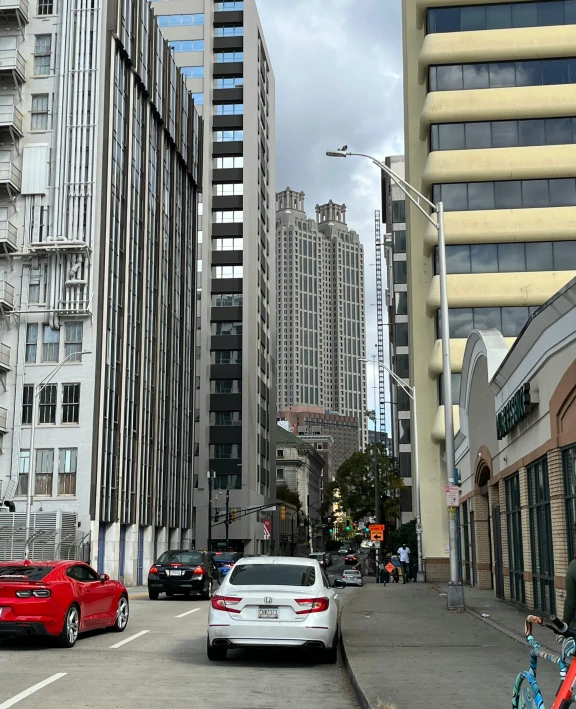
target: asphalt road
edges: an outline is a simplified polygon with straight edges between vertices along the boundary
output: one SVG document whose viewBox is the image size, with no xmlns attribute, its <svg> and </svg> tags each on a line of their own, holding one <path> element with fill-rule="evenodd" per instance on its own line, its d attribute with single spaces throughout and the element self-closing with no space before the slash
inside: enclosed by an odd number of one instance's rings
<svg viewBox="0 0 576 709">
<path fill-rule="evenodd" d="M 126 631 L 121 634 L 98 631 L 82 635 L 73 649 L 63 650 L 46 641 L 17 639 L 0 641 L 0 709 L 66 708 L 83 709 L 173 709 L 192 705 L 207 708 L 231 706 L 237 709 L 356 709 L 357 705 L 342 664 L 328 665 L 293 651 L 231 651 L 224 663 L 207 662 L 206 641 L 208 602 L 192 598 L 186 601 L 162 598 L 154 603 L 143 597 L 131 600 L 131 617 Z M 361 593 L 362 589 L 339 590 L 341 608 L 352 594 Z M 334 557 L 335 564 L 327 570 L 332 577 L 342 571 L 343 564 Z"/>
</svg>

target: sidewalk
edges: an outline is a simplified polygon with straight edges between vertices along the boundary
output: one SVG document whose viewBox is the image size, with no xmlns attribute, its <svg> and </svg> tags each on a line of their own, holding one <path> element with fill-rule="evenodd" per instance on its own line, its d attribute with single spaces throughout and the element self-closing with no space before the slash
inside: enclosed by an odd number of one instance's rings
<svg viewBox="0 0 576 709">
<path fill-rule="evenodd" d="M 497 709 L 509 707 L 516 675 L 529 667 L 529 651 L 527 646 L 516 641 L 511 635 L 522 638 L 525 613 L 473 589 L 465 588 L 465 599 L 473 613 L 446 611 L 446 596 L 438 595 L 443 591 L 429 584 L 387 585 L 369 583 L 350 597 L 342 613 L 342 640 L 348 673 L 363 709 L 376 709 L 380 698 L 385 708 L 389 704 L 400 709 Z M 558 685 L 558 673 L 554 667 L 542 661 L 538 677 L 544 697 L 550 704 Z M 543 630 L 536 635 L 554 648 L 553 636 Z M 482 619 L 479 613 L 488 613 L 490 618 Z"/>
</svg>

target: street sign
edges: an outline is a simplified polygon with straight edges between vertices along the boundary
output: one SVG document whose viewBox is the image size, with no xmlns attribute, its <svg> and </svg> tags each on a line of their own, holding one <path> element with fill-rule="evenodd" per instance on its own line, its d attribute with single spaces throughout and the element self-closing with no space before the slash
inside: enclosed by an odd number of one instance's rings
<svg viewBox="0 0 576 709">
<path fill-rule="evenodd" d="M 371 541 L 382 541 L 384 538 L 385 524 L 370 524 L 370 535 Z"/>
<path fill-rule="evenodd" d="M 418 534 L 422 534 L 423 530 L 422 524 L 416 524 L 416 533 Z"/>
<path fill-rule="evenodd" d="M 271 536 L 271 521 L 267 519 L 263 521 L 264 539 L 266 540 L 270 540 Z"/>
<path fill-rule="evenodd" d="M 388 571 L 388 573 L 392 573 L 394 571 L 395 567 L 390 561 L 385 567 L 386 571 Z"/>
<path fill-rule="evenodd" d="M 453 485 L 447 485 L 446 488 L 446 505 L 449 507 L 458 507 L 460 503 L 460 487 Z"/>
</svg>

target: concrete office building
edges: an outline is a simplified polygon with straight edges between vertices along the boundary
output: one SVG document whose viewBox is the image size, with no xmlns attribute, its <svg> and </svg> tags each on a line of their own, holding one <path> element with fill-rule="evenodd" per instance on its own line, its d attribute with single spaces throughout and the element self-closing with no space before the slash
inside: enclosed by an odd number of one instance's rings
<svg viewBox="0 0 576 709">
<path fill-rule="evenodd" d="M 473 329 L 496 328 L 511 345 L 531 313 L 576 274 L 576 244 L 573 226 L 576 213 L 576 16 L 573 2 L 511 2 L 439 0 L 410 0 L 403 3 L 406 169 L 407 180 L 435 201 L 444 201 L 447 250 L 453 392 L 453 402 L 457 402 L 466 339 Z M 447 521 L 444 490 L 447 474 L 442 460 L 445 434 L 441 392 L 442 359 L 438 325 L 439 283 L 436 267 L 437 232 L 412 205 L 407 206 L 409 334 L 411 344 L 410 377 L 418 392 L 418 421 L 424 555 L 429 579 L 445 578 L 448 572 Z M 458 408 L 454 408 L 455 426 L 459 428 Z"/>
<path fill-rule="evenodd" d="M 215 2 L 208 0 L 167 0 L 151 3 L 196 103 L 204 104 L 204 162 L 203 223 L 199 235 L 199 267 L 196 402 L 196 455 L 194 459 L 195 497 L 195 543 L 198 548 L 206 546 L 208 529 L 208 470 L 215 473 L 213 504 L 220 505 L 224 490 L 231 489 L 230 505 L 236 508 L 261 505 L 274 496 L 275 424 L 275 323 L 276 315 L 274 215 L 275 153 L 275 93 L 274 76 L 254 0 Z M 255 514 L 237 521 L 229 529 L 234 548 L 257 554 L 267 549 L 260 515 Z M 213 530 L 215 545 L 226 536 L 223 524 Z"/>
<path fill-rule="evenodd" d="M 383 173 L 382 182 L 382 201 L 386 224 L 386 234 L 385 249 L 387 269 L 387 279 L 386 302 L 388 313 L 388 323 L 390 366 L 397 376 L 409 383 L 409 356 L 407 270 L 405 196 L 403 192 L 388 176 Z M 409 522 L 413 517 L 412 478 L 411 399 L 397 384 L 393 378 L 389 376 L 392 440 L 391 454 L 397 461 L 399 473 L 405 486 L 401 494 L 401 523 Z M 404 177 L 404 156 L 392 156 L 386 158 L 385 164 L 401 177 Z"/>
<path fill-rule="evenodd" d="M 16 514 L 2 513 L 2 550 L 7 557 L 22 556 L 25 544 L 24 525 L 29 478 L 34 471 L 31 555 L 83 557 L 99 569 L 132 584 L 143 580 L 143 571 L 166 546 L 190 543 L 192 534 L 193 348 L 195 285 L 195 234 L 202 137 L 201 121 L 148 5 L 108 0 L 101 4 L 40 0 L 31 4 L 17 0 L 2 7 L 1 67 L 0 232 L 1 434 L 0 477 L 3 503 L 14 502 Z"/>
<path fill-rule="evenodd" d="M 330 202 L 316 207 L 316 220 L 308 219 L 305 213 L 304 193 L 287 189 L 276 195 L 276 212 L 278 320 L 278 411 L 297 405 L 317 407 L 339 413 L 358 420 L 358 440 L 356 450 L 364 448 L 367 441 L 366 400 L 365 351 L 364 257 L 362 245 L 356 232 L 349 229 L 346 223 L 346 206 Z"/>
</svg>

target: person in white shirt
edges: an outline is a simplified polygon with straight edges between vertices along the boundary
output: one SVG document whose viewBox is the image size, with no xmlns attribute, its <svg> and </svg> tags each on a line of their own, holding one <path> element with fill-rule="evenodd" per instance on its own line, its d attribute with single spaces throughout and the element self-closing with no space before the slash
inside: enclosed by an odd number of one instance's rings
<svg viewBox="0 0 576 709">
<path fill-rule="evenodd" d="M 400 561 L 402 567 L 403 579 L 404 585 L 408 580 L 409 568 L 410 554 L 410 550 L 404 542 L 398 550 Z"/>
</svg>

